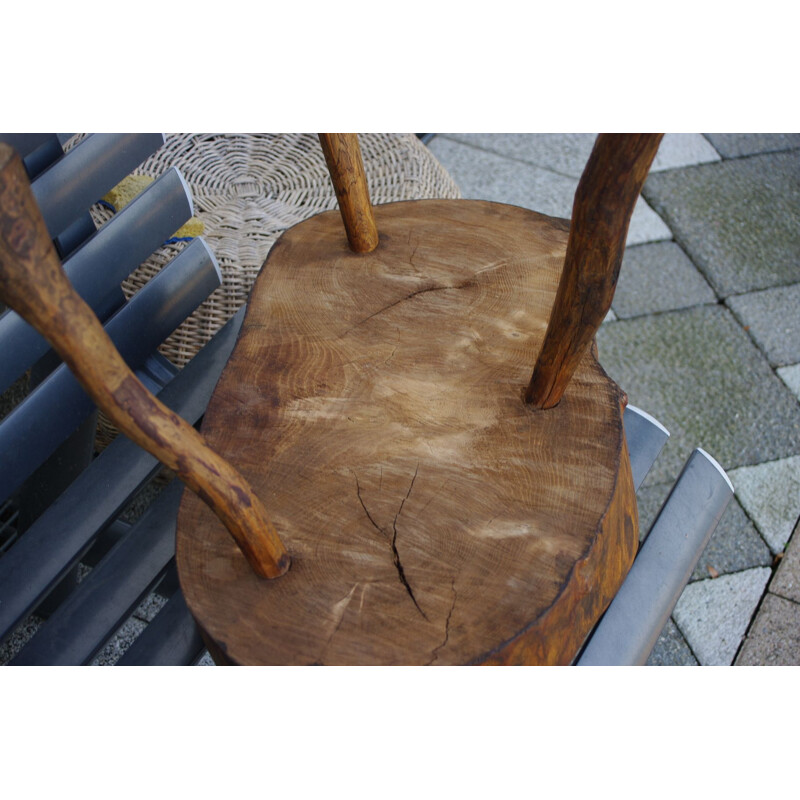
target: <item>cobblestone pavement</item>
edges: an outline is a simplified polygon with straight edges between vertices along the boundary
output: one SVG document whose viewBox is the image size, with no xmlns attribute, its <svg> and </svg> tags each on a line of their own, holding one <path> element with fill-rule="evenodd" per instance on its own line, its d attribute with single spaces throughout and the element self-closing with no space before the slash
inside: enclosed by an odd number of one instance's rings
<svg viewBox="0 0 800 800">
<path fill-rule="evenodd" d="M 700 446 L 722 463 L 737 491 L 647 663 L 654 665 L 800 665 L 800 292 L 800 134 L 666 134 L 633 217 L 612 314 L 597 336 L 601 363 L 628 394 L 630 402 L 652 414 L 670 430 L 671 437 L 639 495 L 641 526 L 646 532 L 693 447 Z M 457 182 L 465 197 L 511 203 L 568 219 L 574 190 L 595 138 L 594 134 L 436 134 L 427 144 Z"/>
</svg>

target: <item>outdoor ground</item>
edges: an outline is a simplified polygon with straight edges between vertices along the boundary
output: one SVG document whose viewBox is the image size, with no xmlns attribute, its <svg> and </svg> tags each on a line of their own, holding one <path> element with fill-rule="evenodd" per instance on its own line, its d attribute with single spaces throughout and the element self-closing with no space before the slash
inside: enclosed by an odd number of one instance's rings
<svg viewBox="0 0 800 800">
<path fill-rule="evenodd" d="M 723 464 L 737 491 L 648 662 L 655 665 L 800 664 L 800 368 L 800 134 L 666 134 L 633 217 L 612 313 L 597 336 L 601 363 L 627 393 L 630 402 L 658 418 L 672 435 L 639 494 L 641 529 L 646 532 L 693 447 L 700 446 Z M 437 134 L 427 144 L 460 186 L 464 197 L 512 203 L 551 215 L 570 217 L 573 193 L 594 141 L 594 134 Z"/>
</svg>

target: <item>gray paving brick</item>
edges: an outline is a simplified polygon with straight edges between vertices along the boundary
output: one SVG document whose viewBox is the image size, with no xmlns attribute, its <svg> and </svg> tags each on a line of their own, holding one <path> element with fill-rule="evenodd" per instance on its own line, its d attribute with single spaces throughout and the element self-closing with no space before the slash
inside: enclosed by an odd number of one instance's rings
<svg viewBox="0 0 800 800">
<path fill-rule="evenodd" d="M 440 135 L 453 140 L 508 158 L 520 161 L 574 178 L 580 178 L 596 139 L 596 133 L 452 133 Z"/>
<path fill-rule="evenodd" d="M 757 616 L 736 660 L 736 666 L 800 666 L 800 605 L 768 593 L 764 599 Z"/>
<path fill-rule="evenodd" d="M 719 575 L 736 572 L 759 566 L 771 566 L 773 555 L 737 501 L 733 498 L 700 558 L 690 580 L 694 581 L 713 577 L 709 567 Z M 674 484 L 667 483 L 643 487 L 637 494 L 641 539 L 645 536 Z"/>
<path fill-rule="evenodd" d="M 630 402 L 655 416 L 672 434 L 645 482 L 649 485 L 674 481 L 692 450 L 699 445 L 728 469 L 783 458 L 800 453 L 800 404 L 770 367 L 728 310 L 716 304 L 604 324 L 597 334 L 600 361 L 612 378 L 627 392 Z"/>
<path fill-rule="evenodd" d="M 800 604 L 800 522 L 794 530 L 790 543 L 787 547 L 785 554 L 769 587 L 770 592 Z"/>
<path fill-rule="evenodd" d="M 651 172 L 656 172 L 709 162 L 720 161 L 720 156 L 716 150 L 701 133 L 666 133 L 662 140 L 651 168 Z"/>
<path fill-rule="evenodd" d="M 465 198 L 490 200 L 528 208 L 548 215 L 566 218 L 571 216 L 573 199 L 578 179 L 507 158 L 446 137 L 435 137 L 428 146 L 459 186 Z M 669 229 L 641 197 L 631 219 L 627 242 L 631 244 L 670 239 L 672 235 Z"/>
<path fill-rule="evenodd" d="M 548 215 L 569 218 L 571 211 L 572 198 L 577 184 L 575 179 L 553 173 L 468 146 L 462 143 L 437 137 L 430 143 L 430 148 L 459 186 L 464 197 L 472 199 L 484 199 L 527 207 Z"/>
<path fill-rule="evenodd" d="M 644 188 L 644 196 L 670 227 L 675 237 L 709 281 L 720 297 L 800 282 L 800 150 L 701 165 L 649 175 Z"/>
<path fill-rule="evenodd" d="M 8 638 L 0 646 L 0 665 L 5 665 L 30 641 L 44 623 L 44 619 L 36 615 L 32 614 L 21 623 Z"/>
<path fill-rule="evenodd" d="M 136 618 L 129 618 L 121 627 L 91 662 L 92 666 L 110 666 L 114 665 L 146 627 L 146 623 Z"/>
<path fill-rule="evenodd" d="M 705 279 L 675 242 L 667 241 L 626 248 L 612 307 L 619 318 L 628 318 L 650 313 L 679 309 L 707 303 L 715 303 L 717 298 Z"/>
<path fill-rule="evenodd" d="M 707 578 L 713 575 L 712 570 L 721 575 L 736 572 L 755 567 L 770 567 L 772 563 L 772 553 L 738 502 L 733 498 L 699 560 L 690 580 L 698 580 Z"/>
<path fill-rule="evenodd" d="M 770 568 L 760 567 L 720 577 L 691 583 L 685 589 L 674 609 L 673 618 L 701 665 L 727 666 L 732 663 L 757 607 L 771 573 Z"/>
<path fill-rule="evenodd" d="M 0 395 L 0 421 L 13 410 L 19 402 L 26 397 L 29 392 L 29 380 L 27 372 L 10 385 L 7 390 Z"/>
<path fill-rule="evenodd" d="M 800 364 L 796 364 L 790 366 L 777 369 L 777 373 L 783 381 L 798 398 L 800 401 Z"/>
<path fill-rule="evenodd" d="M 130 501 L 120 514 L 120 520 L 134 525 L 176 475 L 167 468 L 162 467 L 160 472 L 150 481 L 144 485 Z"/>
<path fill-rule="evenodd" d="M 510 158 L 578 178 L 582 173 L 598 134 L 592 133 L 455 133 L 442 136 Z M 657 171 L 720 160 L 719 154 L 702 134 L 686 133 L 667 133 L 663 139 L 650 170 Z"/>
<path fill-rule="evenodd" d="M 134 617 L 145 622 L 151 622 L 167 602 L 167 598 L 165 598 L 155 592 L 151 592 L 140 604 L 133 613 Z"/>
<path fill-rule="evenodd" d="M 784 150 L 800 147 L 800 134 L 792 133 L 708 133 L 704 136 L 709 139 L 717 151 L 725 158 L 733 158 L 750 155 Z"/>
<path fill-rule="evenodd" d="M 774 554 L 783 551 L 800 516 L 800 455 L 729 471 L 729 476 L 735 487 L 736 495 Z"/>
<path fill-rule="evenodd" d="M 661 633 L 647 661 L 645 666 L 697 666 L 698 663 L 686 641 L 673 621 L 670 618 Z"/>
<path fill-rule="evenodd" d="M 759 347 L 773 365 L 780 366 L 789 365 L 800 361 L 800 283 L 727 298 L 727 304 L 749 332 Z"/>
</svg>

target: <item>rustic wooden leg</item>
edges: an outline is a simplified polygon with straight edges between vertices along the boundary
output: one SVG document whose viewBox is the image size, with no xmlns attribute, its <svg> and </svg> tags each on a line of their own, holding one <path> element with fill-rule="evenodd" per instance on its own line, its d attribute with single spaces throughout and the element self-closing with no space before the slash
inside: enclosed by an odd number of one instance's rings
<svg viewBox="0 0 800 800">
<path fill-rule="evenodd" d="M 558 404 L 576 368 L 611 306 L 621 263 L 631 215 L 663 134 L 599 134 L 575 195 L 571 226 L 564 266 L 545 337 L 524 398 L 536 408 L 550 408 Z"/>
<path fill-rule="evenodd" d="M 64 273 L 33 196 L 22 162 L 11 147 L 0 143 L 0 298 L 45 336 L 95 402 L 126 435 L 169 467 L 213 509 L 232 535 L 256 573 L 272 579 L 288 571 L 290 559 L 261 502 L 241 475 L 226 461 L 209 448 L 201 434 L 155 398 L 131 372 L 89 307 L 78 296 Z"/>
<path fill-rule="evenodd" d="M 363 253 L 370 252 L 378 246 L 378 234 L 370 199 L 357 135 L 353 133 L 320 133 L 319 137 L 334 187 L 351 249 L 356 252 Z"/>
</svg>

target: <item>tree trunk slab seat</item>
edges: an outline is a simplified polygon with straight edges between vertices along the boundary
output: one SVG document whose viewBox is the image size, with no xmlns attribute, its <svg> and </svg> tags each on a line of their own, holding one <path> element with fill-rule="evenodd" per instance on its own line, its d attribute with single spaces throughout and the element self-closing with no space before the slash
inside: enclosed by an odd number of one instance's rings
<svg viewBox="0 0 800 800">
<path fill-rule="evenodd" d="M 569 664 L 622 582 L 634 558 L 638 541 L 636 503 L 622 421 L 626 397 L 600 367 L 594 347 L 585 352 L 559 405 L 544 412 L 524 403 L 523 391 L 544 338 L 564 263 L 570 223 L 516 207 L 480 201 L 422 200 L 374 207 L 380 242 L 369 254 L 350 251 L 337 212 L 325 212 L 286 231 L 273 247 L 253 289 L 240 336 L 209 405 L 201 430 L 213 448 L 239 468 L 267 508 L 292 558 L 292 568 L 277 581 L 258 578 L 216 517 L 195 495 L 185 493 L 177 522 L 177 563 L 184 595 L 217 662 L 243 664 Z"/>
</svg>

